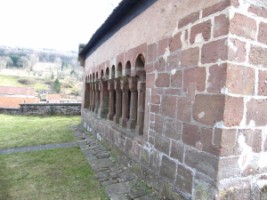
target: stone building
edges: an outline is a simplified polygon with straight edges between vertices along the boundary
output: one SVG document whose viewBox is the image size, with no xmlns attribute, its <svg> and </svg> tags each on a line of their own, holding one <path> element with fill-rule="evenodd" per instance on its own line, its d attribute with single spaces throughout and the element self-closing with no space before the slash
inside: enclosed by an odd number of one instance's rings
<svg viewBox="0 0 267 200">
<path fill-rule="evenodd" d="M 79 57 L 81 64 L 84 68 L 84 98 L 82 110 L 83 125 L 100 139 L 105 141 L 121 151 L 129 159 L 132 167 L 151 185 L 172 199 L 177 199 L 179 194 L 188 199 L 267 199 L 267 50 L 267 0 L 123 0 L 85 46 L 80 46 Z"/>
</svg>

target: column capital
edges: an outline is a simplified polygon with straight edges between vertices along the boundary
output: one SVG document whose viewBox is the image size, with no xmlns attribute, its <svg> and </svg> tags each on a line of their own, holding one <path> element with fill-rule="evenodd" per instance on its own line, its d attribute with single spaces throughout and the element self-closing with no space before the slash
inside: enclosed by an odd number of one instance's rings
<svg viewBox="0 0 267 200">
<path fill-rule="evenodd" d="M 138 80 L 137 77 L 128 77 L 129 89 L 132 91 L 136 91 L 137 89 L 137 84 Z"/>
<path fill-rule="evenodd" d="M 108 90 L 114 90 L 114 81 L 113 80 L 109 80 L 108 83 Z"/>
<path fill-rule="evenodd" d="M 128 77 L 124 77 L 120 79 L 121 89 L 122 90 L 128 90 L 129 88 L 128 81 Z"/>
</svg>

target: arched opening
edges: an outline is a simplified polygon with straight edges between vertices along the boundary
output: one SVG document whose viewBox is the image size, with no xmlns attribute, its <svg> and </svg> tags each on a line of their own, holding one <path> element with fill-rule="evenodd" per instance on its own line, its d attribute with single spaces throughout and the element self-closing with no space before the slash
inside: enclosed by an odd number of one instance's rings
<svg viewBox="0 0 267 200">
<path fill-rule="evenodd" d="M 116 76 L 117 78 L 122 76 L 122 65 L 120 62 L 117 67 Z"/>
<path fill-rule="evenodd" d="M 138 134 L 143 134 L 144 125 L 145 113 L 145 105 L 146 87 L 146 75 L 144 67 L 145 67 L 145 60 L 143 55 L 141 54 L 139 54 L 136 59 L 135 64 L 136 73 L 138 82 L 137 85 L 138 90 L 137 91 L 138 100 L 137 101 L 137 119 L 136 130 Z"/>
<path fill-rule="evenodd" d="M 116 66 L 112 65 L 111 72 L 111 79 L 115 78 L 115 67 Z"/>
<path fill-rule="evenodd" d="M 127 61 L 125 68 L 125 76 L 131 76 L 131 65 L 130 61 Z"/>
<path fill-rule="evenodd" d="M 110 71 L 109 73 L 109 68 L 106 69 L 105 80 L 108 80 L 109 79 Z"/>
</svg>

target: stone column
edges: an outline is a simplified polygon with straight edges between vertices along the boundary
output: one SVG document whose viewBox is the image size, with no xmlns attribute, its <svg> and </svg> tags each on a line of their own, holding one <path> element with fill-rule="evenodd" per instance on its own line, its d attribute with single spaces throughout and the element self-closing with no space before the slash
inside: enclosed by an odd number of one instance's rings
<svg viewBox="0 0 267 200">
<path fill-rule="evenodd" d="M 129 97 L 129 93 L 128 78 L 126 77 L 127 78 L 122 78 L 121 81 L 122 98 L 122 117 L 120 119 L 120 123 L 122 127 L 127 127 L 127 123 L 129 115 L 128 104 Z"/>
<path fill-rule="evenodd" d="M 93 101 L 93 85 L 94 84 L 90 83 L 90 99 L 89 110 L 92 111 Z"/>
<path fill-rule="evenodd" d="M 100 80 L 102 81 L 99 82 L 100 96 L 100 102 L 98 112 L 98 117 L 102 118 L 106 118 L 109 111 L 109 93 L 107 89 L 107 81 Z"/>
<path fill-rule="evenodd" d="M 109 120 L 113 120 L 114 114 L 115 114 L 114 111 L 115 104 L 114 99 L 114 81 L 112 80 L 111 79 L 108 83 L 109 100 L 109 110 L 107 118 Z"/>
<path fill-rule="evenodd" d="M 90 86 L 88 82 L 86 83 L 85 84 L 86 88 L 85 86 L 84 102 L 84 107 L 85 109 L 89 109 L 90 101 Z"/>
<path fill-rule="evenodd" d="M 144 123 L 145 105 L 145 98 L 146 86 L 145 82 L 138 81 L 138 103 L 137 116 L 136 133 L 140 135 L 144 134 L 143 133 Z"/>
<path fill-rule="evenodd" d="M 138 96 L 137 91 L 137 78 L 135 77 L 132 77 L 128 78 L 130 93 L 131 91 L 130 108 L 130 114 L 129 119 L 127 124 L 127 128 L 132 129 L 134 129 L 136 127 L 137 113 L 137 100 Z"/>
<path fill-rule="evenodd" d="M 91 88 L 92 86 L 92 97 L 91 110 L 93 112 L 95 108 L 95 93 L 96 95 L 95 87 L 95 83 L 92 83 Z"/>
<path fill-rule="evenodd" d="M 122 95 L 120 83 L 120 79 L 115 79 L 114 82 L 114 88 L 116 92 L 115 108 L 116 112 L 114 116 L 113 120 L 115 123 L 119 123 L 120 117 L 121 119 L 122 111 Z"/>
<path fill-rule="evenodd" d="M 94 85 L 95 89 L 94 102 L 94 113 L 98 114 L 96 113 L 98 113 L 99 105 L 99 84 L 97 81 Z"/>
</svg>

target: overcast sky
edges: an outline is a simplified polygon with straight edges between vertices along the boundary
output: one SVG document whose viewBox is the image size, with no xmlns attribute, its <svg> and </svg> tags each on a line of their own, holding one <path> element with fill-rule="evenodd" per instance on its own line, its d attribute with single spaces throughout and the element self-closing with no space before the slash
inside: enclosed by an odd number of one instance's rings
<svg viewBox="0 0 267 200">
<path fill-rule="evenodd" d="M 77 51 L 79 43 L 87 43 L 92 35 L 96 30 L 105 20 L 121 0 L 0 0 L 0 45 L 36 48 L 45 48 L 63 50 L 72 50 Z"/>
</svg>

